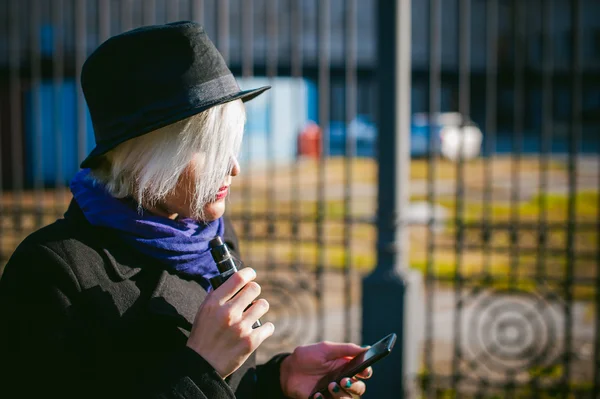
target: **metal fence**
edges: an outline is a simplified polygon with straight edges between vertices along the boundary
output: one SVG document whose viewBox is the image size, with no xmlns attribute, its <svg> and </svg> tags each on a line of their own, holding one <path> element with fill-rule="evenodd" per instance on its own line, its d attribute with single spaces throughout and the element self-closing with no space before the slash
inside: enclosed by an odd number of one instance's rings
<svg viewBox="0 0 600 399">
<path fill-rule="evenodd" d="M 428 32 L 427 111 L 432 116 L 444 111 L 444 86 L 454 88 L 455 109 L 466 119 L 476 119 L 484 133 L 482 160 L 467 160 L 459 156 L 454 166 L 429 154 L 422 194 L 431 216 L 425 228 L 413 228 L 411 247 L 424 246 L 412 253 L 412 265 L 420 257 L 426 285 L 425 335 L 421 387 L 426 398 L 445 394 L 461 397 L 599 397 L 599 309 L 598 181 L 598 118 L 600 90 L 598 68 L 598 2 L 583 1 L 457 1 L 454 13 L 443 0 L 430 0 L 424 8 Z M 444 59 L 446 34 L 452 34 L 456 57 L 450 62 Z M 449 33 L 445 28 L 448 18 L 456 18 L 457 31 Z M 430 129 L 430 150 L 436 145 L 436 137 Z M 507 143 L 510 151 L 507 157 L 498 156 Z M 439 226 L 441 212 L 444 224 Z"/>
<path fill-rule="evenodd" d="M 248 124 L 242 152 L 242 175 L 237 177 L 228 208 L 241 239 L 243 260 L 257 269 L 277 327 L 276 336 L 260 348 L 260 357 L 319 339 L 369 341 L 381 330 L 400 327 L 403 344 L 377 373 L 396 377 L 392 383 L 375 379 L 372 392 L 398 397 L 402 391 L 426 397 L 597 397 L 600 393 L 600 290 L 600 226 L 598 189 L 600 185 L 600 5 L 595 0 L 368 0 L 8 0 L 0 3 L 0 238 L 0 258 L 3 265 L 23 236 L 61 216 L 71 198 L 66 185 L 93 144 L 92 129 L 78 81 L 85 57 L 107 37 L 141 25 L 188 19 L 202 22 L 244 87 L 267 81 L 274 89 L 248 105 Z M 466 139 L 470 128 L 483 133 L 483 143 L 474 145 Z"/>
</svg>

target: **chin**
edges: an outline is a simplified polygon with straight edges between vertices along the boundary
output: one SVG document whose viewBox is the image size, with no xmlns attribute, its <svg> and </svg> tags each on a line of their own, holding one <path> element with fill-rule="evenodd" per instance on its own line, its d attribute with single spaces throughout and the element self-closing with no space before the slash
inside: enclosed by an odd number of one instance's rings
<svg viewBox="0 0 600 399">
<path fill-rule="evenodd" d="M 225 199 L 219 200 L 212 203 L 207 204 L 203 209 L 204 215 L 203 220 L 207 222 L 213 221 L 219 218 L 224 214 L 226 206 L 225 205 Z"/>
</svg>

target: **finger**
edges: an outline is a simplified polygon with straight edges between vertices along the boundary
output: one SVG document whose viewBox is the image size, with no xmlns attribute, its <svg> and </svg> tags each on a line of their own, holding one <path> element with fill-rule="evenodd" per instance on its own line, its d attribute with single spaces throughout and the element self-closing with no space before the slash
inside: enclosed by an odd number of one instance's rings
<svg viewBox="0 0 600 399">
<path fill-rule="evenodd" d="M 235 273 L 224 283 L 218 288 L 214 291 L 215 299 L 222 305 L 233 297 L 245 286 L 251 281 L 256 278 L 256 272 L 251 268 L 244 268 Z"/>
<path fill-rule="evenodd" d="M 349 378 L 345 378 L 341 380 L 340 385 L 345 391 L 351 394 L 362 396 L 366 390 L 366 386 L 364 382 Z"/>
<path fill-rule="evenodd" d="M 253 281 L 251 281 L 243 287 L 239 293 L 229 300 L 228 304 L 232 309 L 240 314 L 249 306 L 252 304 L 255 299 L 259 296 L 261 292 L 261 288 L 259 284 Z"/>
<path fill-rule="evenodd" d="M 252 350 L 254 350 L 260 346 L 264 340 L 268 338 L 273 335 L 275 329 L 273 323 L 268 322 L 257 328 L 252 330 L 251 334 L 248 336 L 250 337 Z"/>
<path fill-rule="evenodd" d="M 351 394 L 350 394 L 340 387 L 340 385 L 334 382 L 333 382 L 329 384 L 328 389 L 334 399 L 352 399 L 352 398 Z"/>
<path fill-rule="evenodd" d="M 252 325 L 258 320 L 265 315 L 268 311 L 270 306 L 267 300 L 261 298 L 253 303 L 248 309 L 244 312 L 243 317 L 249 325 Z"/>
<path fill-rule="evenodd" d="M 359 373 L 354 377 L 362 379 L 367 379 L 371 377 L 373 375 L 373 371 L 372 367 L 369 367 Z"/>
<path fill-rule="evenodd" d="M 323 345 L 324 346 L 325 360 L 334 360 L 339 358 L 348 357 L 353 357 L 364 351 L 368 350 L 352 343 L 340 343 L 324 342 Z"/>
</svg>

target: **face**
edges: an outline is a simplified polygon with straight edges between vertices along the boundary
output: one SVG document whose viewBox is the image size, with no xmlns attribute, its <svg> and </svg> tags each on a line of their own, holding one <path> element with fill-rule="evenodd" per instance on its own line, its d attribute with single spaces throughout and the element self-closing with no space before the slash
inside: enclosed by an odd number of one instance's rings
<svg viewBox="0 0 600 399">
<path fill-rule="evenodd" d="M 194 173 L 200 166 L 201 162 L 201 158 L 198 154 L 190 163 L 186 169 L 180 176 L 178 183 L 175 189 L 172 193 L 168 195 L 163 204 L 159 205 L 158 213 L 171 218 L 179 217 L 186 218 L 194 217 L 195 212 L 192 206 L 192 200 L 195 189 L 195 184 Z M 229 193 L 229 187 L 232 182 L 232 178 L 238 175 L 240 171 L 240 167 L 237 159 L 233 158 L 233 166 L 229 175 L 224 180 L 214 201 L 208 203 L 203 207 L 204 215 L 203 220 L 209 222 L 220 218 L 224 213 L 226 206 L 225 202 L 226 198 Z"/>
</svg>

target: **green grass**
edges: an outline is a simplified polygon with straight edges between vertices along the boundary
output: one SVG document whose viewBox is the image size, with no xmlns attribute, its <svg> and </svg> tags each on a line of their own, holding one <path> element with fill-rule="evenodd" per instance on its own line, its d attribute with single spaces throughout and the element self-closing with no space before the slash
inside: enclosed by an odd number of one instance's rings
<svg viewBox="0 0 600 399">
<path fill-rule="evenodd" d="M 481 221 L 486 211 L 492 221 L 511 221 L 514 212 L 521 221 L 538 221 L 544 211 L 548 222 L 559 222 L 568 220 L 568 210 L 570 205 L 568 196 L 555 194 L 534 195 L 530 200 L 518 203 L 514 209 L 510 203 L 491 202 L 486 208 L 481 201 L 464 201 L 460 209 L 465 222 L 476 222 Z M 597 191 L 584 191 L 576 194 L 574 203 L 576 221 L 592 221 L 598 218 L 599 195 Z M 457 206 L 456 197 L 442 197 L 435 202 L 450 211 L 450 219 L 456 217 Z"/>
</svg>

